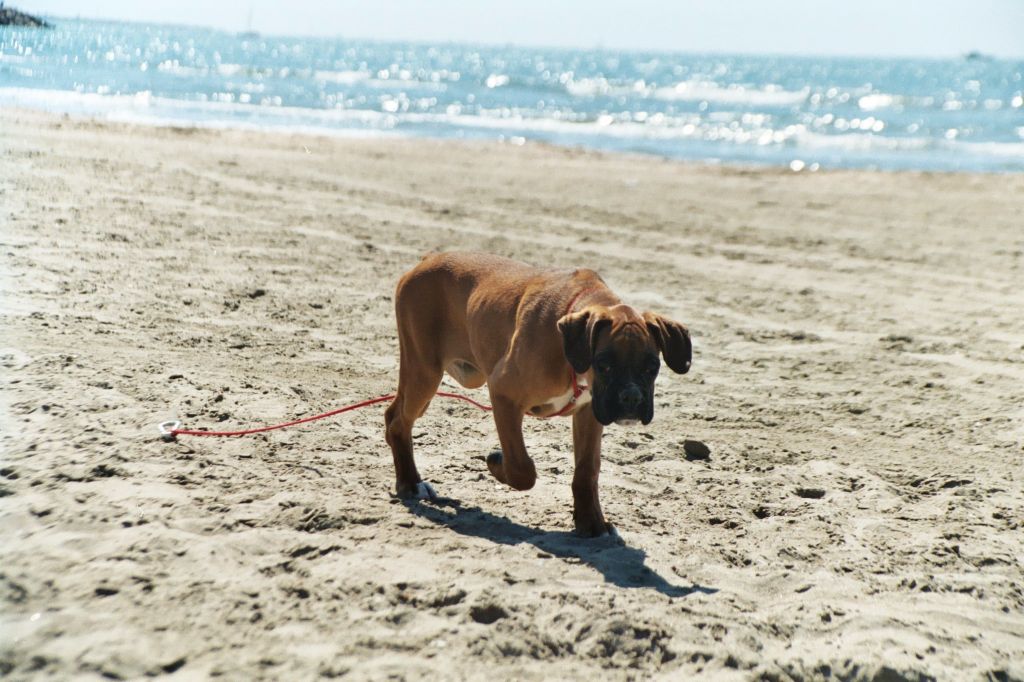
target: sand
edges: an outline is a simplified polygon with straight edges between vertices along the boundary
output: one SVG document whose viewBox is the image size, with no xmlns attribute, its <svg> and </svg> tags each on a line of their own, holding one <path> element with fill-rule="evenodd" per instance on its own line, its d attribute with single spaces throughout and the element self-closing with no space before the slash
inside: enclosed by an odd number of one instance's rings
<svg viewBox="0 0 1024 682">
<path fill-rule="evenodd" d="M 1024 664 L 1024 176 L 754 169 L 706 166 L 525 144 L 346 139 L 249 132 L 136 127 L 9 110 L 2 112 L 2 427 L 0 671 L 19 679 L 42 677 L 293 679 L 346 675 L 352 679 L 681 679 L 701 673 L 721 679 L 1023 679 Z M 602 505 L 623 538 L 587 540 L 571 534 L 571 420 L 528 420 L 524 432 L 541 477 L 529 493 L 504 488 L 488 476 L 484 458 L 498 443 L 490 416 L 462 403 L 437 399 L 415 429 L 419 468 L 447 503 L 403 503 L 392 498 L 393 474 L 380 405 L 304 427 L 241 439 L 160 441 L 155 424 L 177 416 L 190 428 L 233 428 L 277 422 L 391 392 L 398 372 L 392 293 L 396 277 L 433 249 L 486 250 L 542 265 L 595 267 L 626 301 L 688 323 L 696 346 L 691 373 L 659 377 L 654 421 L 648 428 L 609 427 L 604 438 Z"/>
</svg>

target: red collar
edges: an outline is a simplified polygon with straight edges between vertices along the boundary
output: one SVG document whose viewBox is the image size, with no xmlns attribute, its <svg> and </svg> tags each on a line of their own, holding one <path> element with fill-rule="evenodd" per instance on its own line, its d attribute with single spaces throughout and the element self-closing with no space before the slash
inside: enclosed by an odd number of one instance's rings
<svg viewBox="0 0 1024 682">
<path fill-rule="evenodd" d="M 585 384 L 581 386 L 578 375 L 570 364 L 569 373 L 573 395 L 567 404 L 555 414 L 549 416 L 548 418 L 567 415 L 575 407 L 578 400 L 583 394 L 589 390 L 589 386 Z M 565 313 L 567 315 L 573 312 L 573 308 L 583 295 L 593 290 L 591 287 L 583 290 L 576 294 L 570 302 Z"/>
</svg>

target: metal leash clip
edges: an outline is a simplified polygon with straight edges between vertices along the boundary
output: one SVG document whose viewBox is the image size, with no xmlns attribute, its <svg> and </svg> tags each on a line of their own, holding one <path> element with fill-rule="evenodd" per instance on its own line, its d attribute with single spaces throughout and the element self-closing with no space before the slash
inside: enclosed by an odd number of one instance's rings
<svg viewBox="0 0 1024 682">
<path fill-rule="evenodd" d="M 171 420 L 160 423 L 158 429 L 164 441 L 175 441 L 175 431 L 181 427 L 181 422 L 177 420 Z"/>
</svg>

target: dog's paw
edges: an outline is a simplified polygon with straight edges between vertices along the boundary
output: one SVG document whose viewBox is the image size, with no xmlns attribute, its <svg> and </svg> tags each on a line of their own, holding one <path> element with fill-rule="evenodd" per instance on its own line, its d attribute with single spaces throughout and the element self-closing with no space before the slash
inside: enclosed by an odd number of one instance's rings
<svg viewBox="0 0 1024 682">
<path fill-rule="evenodd" d="M 424 481 L 420 481 L 416 486 L 413 496 L 413 499 L 437 501 L 439 498 L 434 488 L 428 483 Z"/>
<path fill-rule="evenodd" d="M 605 529 L 603 532 L 598 532 L 591 536 L 593 539 L 598 540 L 613 546 L 624 546 L 625 542 L 622 538 L 617 529 L 613 524 L 606 522 L 603 524 Z"/>
<path fill-rule="evenodd" d="M 614 525 L 603 520 L 584 522 L 577 521 L 575 525 L 575 531 L 577 535 L 587 538 L 608 538 L 620 544 L 624 543 L 618 531 Z"/>
<path fill-rule="evenodd" d="M 494 451 L 487 456 L 486 461 L 489 471 L 495 479 L 502 483 L 507 483 L 504 473 L 503 462 L 503 456 L 501 451 Z"/>
<path fill-rule="evenodd" d="M 428 483 L 424 481 L 401 485 L 397 486 L 396 497 L 402 500 L 428 500 L 435 501 L 439 499 L 437 494 L 433 487 Z"/>
</svg>

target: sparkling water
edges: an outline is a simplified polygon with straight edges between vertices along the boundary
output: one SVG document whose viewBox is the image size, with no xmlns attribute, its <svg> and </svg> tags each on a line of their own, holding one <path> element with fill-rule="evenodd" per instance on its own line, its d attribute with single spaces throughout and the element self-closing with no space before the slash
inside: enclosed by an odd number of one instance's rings
<svg viewBox="0 0 1024 682">
<path fill-rule="evenodd" d="M 937 170 L 1024 171 L 1024 62 L 973 55 L 952 59 L 901 59 L 762 56 L 378 42 L 337 38 L 263 37 L 192 27 L 53 19 L 57 29 L 0 28 L 0 105 L 29 107 L 141 123 L 265 129 L 347 135 L 395 135 L 506 140 L 516 145 L 531 140 L 702 161 L 782 165 L 797 169 L 828 167 Z"/>
</svg>

